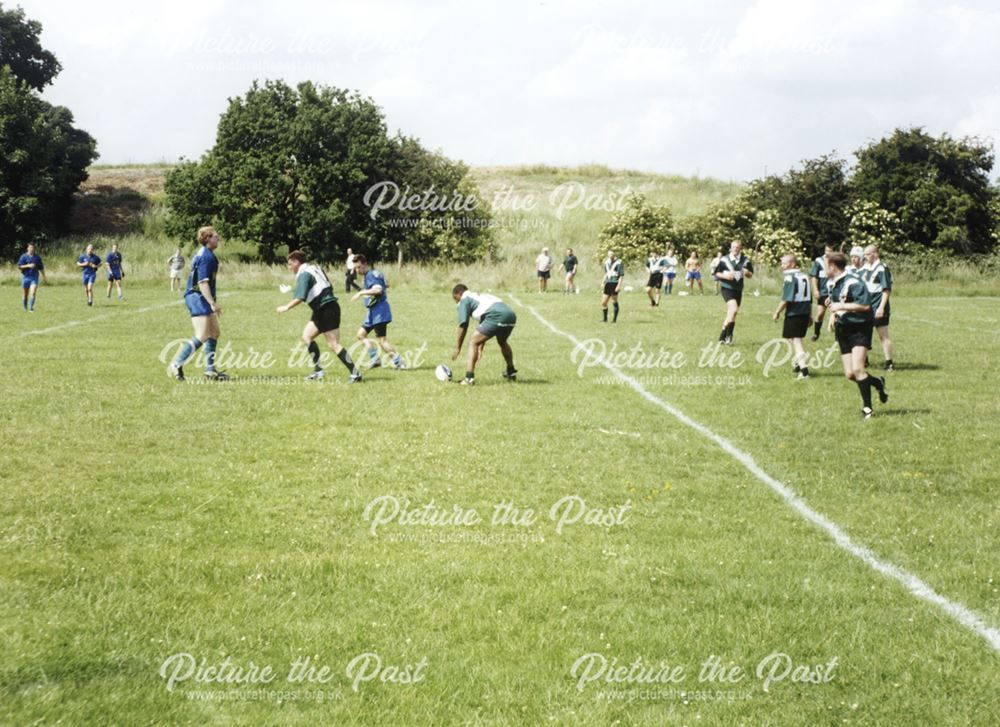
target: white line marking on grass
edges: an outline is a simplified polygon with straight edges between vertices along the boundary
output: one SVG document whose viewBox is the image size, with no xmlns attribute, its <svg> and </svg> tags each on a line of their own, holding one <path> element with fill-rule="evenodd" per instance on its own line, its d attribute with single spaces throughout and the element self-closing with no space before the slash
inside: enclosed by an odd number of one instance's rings
<svg viewBox="0 0 1000 727">
<path fill-rule="evenodd" d="M 980 615 L 961 604 L 939 594 L 915 575 L 896 565 L 881 559 L 866 547 L 855 543 L 840 526 L 810 507 L 791 489 L 765 472 L 751 457 L 725 438 L 689 417 L 677 408 L 653 395 L 637 381 L 609 363 L 601 362 L 609 371 L 628 385 L 638 394 L 710 440 L 735 459 L 757 478 L 772 489 L 794 510 L 807 520 L 826 532 L 838 546 L 876 571 L 899 582 L 916 597 L 936 606 L 969 630 L 985 639 L 995 652 L 1000 652 L 1000 630 L 988 625 Z M 511 299 L 518 305 L 527 309 L 541 323 L 551 331 L 579 346 L 581 342 L 575 337 L 558 329 L 539 314 L 535 308 L 524 304 L 511 294 Z"/>
<path fill-rule="evenodd" d="M 894 314 L 894 317 L 900 320 L 911 322 L 945 327 L 954 330 L 961 330 L 979 334 L 996 334 L 1000 333 L 999 329 L 981 328 L 980 329 L 964 326 L 959 326 L 952 323 L 902 315 Z"/>
</svg>

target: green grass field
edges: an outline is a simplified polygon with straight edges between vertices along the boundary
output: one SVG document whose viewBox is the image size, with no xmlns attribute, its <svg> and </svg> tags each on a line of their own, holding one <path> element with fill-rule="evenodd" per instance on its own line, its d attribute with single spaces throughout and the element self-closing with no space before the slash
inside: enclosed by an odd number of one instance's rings
<svg viewBox="0 0 1000 727">
<path fill-rule="evenodd" d="M 41 289 L 36 313 L 21 313 L 18 287 L 0 285 L 6 320 L 0 334 L 1 483 L 0 724 L 255 724 L 992 725 L 1000 722 L 998 652 L 985 637 L 841 548 L 727 452 L 599 366 L 580 368 L 580 352 L 533 314 L 578 340 L 600 339 L 610 351 L 681 352 L 686 362 L 676 367 L 619 368 L 653 395 L 725 438 L 875 556 L 908 572 L 994 629 L 1000 628 L 1000 511 L 997 500 L 1000 399 L 993 389 L 1000 350 L 995 298 L 909 297 L 904 289 L 892 302 L 897 371 L 889 375 L 891 401 L 862 423 L 857 389 L 842 377 L 838 360 L 806 381 L 793 381 L 786 363 L 765 373 L 755 354 L 781 331 L 771 320 L 773 293 L 746 299 L 728 366 L 698 366 L 699 352 L 717 338 L 723 306 L 717 297 L 671 297 L 657 310 L 644 305 L 641 291 L 624 295 L 620 322 L 602 326 L 594 279 L 579 296 L 532 293 L 533 279 L 495 293 L 520 302 L 513 344 L 520 381 L 504 382 L 498 348 L 490 343 L 474 389 L 435 381 L 432 367 L 447 360 L 454 342 L 454 305 L 442 286 L 394 286 L 391 338 L 415 366 L 409 371 L 376 370 L 352 387 L 335 361 L 325 383 L 309 385 L 287 361 L 307 315 L 301 308 L 278 317 L 278 274 L 263 279 L 222 268 L 222 346 L 232 350 L 231 383 L 173 382 L 159 358 L 169 341 L 191 336 L 180 298 L 148 280 L 129 285 L 124 304 L 99 297 L 91 310 L 69 276 Z M 325 684 L 287 678 L 304 657 L 329 668 Z M 745 676 L 723 682 L 701 671 L 712 657 Z M 346 333 L 361 321 L 362 307 L 342 297 Z M 568 497 L 590 512 L 558 528 Z M 371 518 L 395 502 L 412 513 L 383 522 Z M 251 367 L 253 352 L 271 352 L 274 366 Z M 682 669 L 673 682 L 655 682 L 665 665 Z M 457 508 L 477 525 L 445 523 Z M 253 667 L 271 667 L 273 680 L 251 679 Z M 506 504 L 509 523 L 492 522 L 496 507 Z M 828 332 L 810 350 L 831 346 Z"/>
</svg>

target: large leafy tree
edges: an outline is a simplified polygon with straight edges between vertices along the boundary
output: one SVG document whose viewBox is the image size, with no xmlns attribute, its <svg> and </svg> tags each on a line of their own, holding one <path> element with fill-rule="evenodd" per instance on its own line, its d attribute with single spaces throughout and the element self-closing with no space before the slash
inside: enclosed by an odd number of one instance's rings
<svg viewBox="0 0 1000 727">
<path fill-rule="evenodd" d="M 469 183 L 466 168 L 443 158 L 421 156 L 415 140 L 389 138 L 381 110 L 370 99 L 339 89 L 301 82 L 295 89 L 280 81 L 268 81 L 261 85 L 255 82 L 245 96 L 232 99 L 219 122 L 216 144 L 200 161 L 182 163 L 167 176 L 166 186 L 171 212 L 167 227 L 169 233 L 189 238 L 195 228 L 212 220 L 224 234 L 256 242 L 261 258 L 274 262 L 285 249 L 302 248 L 324 261 L 337 260 L 349 247 L 377 258 L 394 257 L 405 242 L 412 258 L 433 258 L 449 238 L 445 226 L 429 236 L 401 223 L 409 216 L 397 208 L 372 211 L 370 190 L 386 184 L 402 189 L 412 184 L 424 192 L 428 183 L 437 183 L 436 194 L 448 194 Z M 462 234 L 459 247 L 463 250 L 476 249 L 478 237 Z"/>
<path fill-rule="evenodd" d="M 895 130 L 893 134 L 856 151 L 858 161 L 851 183 L 856 199 L 873 202 L 898 218 L 903 238 L 916 247 L 960 254 L 984 253 L 992 250 L 995 243 L 992 233 L 994 224 L 990 207 L 993 195 L 988 182 L 995 158 L 992 145 L 973 138 L 954 139 L 947 135 L 935 138 L 918 128 Z"/>
<path fill-rule="evenodd" d="M 87 176 L 86 169 L 97 156 L 95 141 L 88 133 L 74 127 L 73 114 L 66 107 L 54 106 L 42 100 L 36 91 L 51 81 L 60 68 L 54 56 L 39 45 L 38 38 L 41 28 L 37 22 L 26 20 L 22 11 L 4 11 L 0 7 L 0 156 L 3 160 L 0 168 L 0 252 L 9 256 L 26 243 L 59 233 L 67 222 L 75 191 Z"/>
</svg>

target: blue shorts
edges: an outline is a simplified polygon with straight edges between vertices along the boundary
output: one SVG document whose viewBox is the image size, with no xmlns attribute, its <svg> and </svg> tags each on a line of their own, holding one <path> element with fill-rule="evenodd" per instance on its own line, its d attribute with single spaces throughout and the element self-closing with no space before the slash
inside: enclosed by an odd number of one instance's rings
<svg viewBox="0 0 1000 727">
<path fill-rule="evenodd" d="M 676 278 L 676 272 L 668 272 L 667 271 L 666 276 L 669 280 L 672 280 Z"/>
<path fill-rule="evenodd" d="M 107 277 L 108 281 L 117 280 L 122 280 L 122 273 L 120 269 L 113 271 L 109 270 Z"/>
<path fill-rule="evenodd" d="M 22 277 L 22 289 L 28 289 L 32 286 L 37 286 L 39 282 L 37 278 Z"/>
<path fill-rule="evenodd" d="M 82 281 L 84 285 L 93 284 L 96 280 L 96 271 L 91 270 L 90 272 L 84 272 L 82 277 Z"/>
<path fill-rule="evenodd" d="M 207 301 L 200 292 L 194 291 L 185 295 L 185 303 L 189 311 L 192 318 L 211 315 L 213 312 Z"/>
<path fill-rule="evenodd" d="M 701 280 L 701 275 L 700 271 L 688 271 L 686 275 L 687 279 L 692 280 Z"/>
</svg>

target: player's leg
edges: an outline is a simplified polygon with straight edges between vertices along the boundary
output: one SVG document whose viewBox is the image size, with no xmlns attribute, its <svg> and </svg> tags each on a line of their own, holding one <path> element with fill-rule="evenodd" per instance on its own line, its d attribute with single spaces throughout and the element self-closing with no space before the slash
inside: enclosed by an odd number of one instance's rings
<svg viewBox="0 0 1000 727">
<path fill-rule="evenodd" d="M 111 296 L 113 284 L 113 276 L 109 275 L 107 279 L 107 298 L 110 298 Z"/>
<path fill-rule="evenodd" d="M 467 366 L 465 376 L 461 383 L 469 385 L 474 383 L 476 365 L 481 356 L 487 340 L 492 337 L 492 334 L 487 334 L 477 329 L 473 334 L 468 346 L 467 361 Z"/>
<path fill-rule="evenodd" d="M 892 346 L 889 334 L 889 329 L 888 325 L 880 326 L 875 329 L 880 340 L 884 356 L 885 365 L 885 369 L 889 371 L 893 370 L 892 355 Z"/>
<path fill-rule="evenodd" d="M 335 328 L 324 332 L 324 336 L 329 347 L 335 354 L 348 371 L 350 375 L 349 379 L 351 383 L 359 382 L 363 379 L 360 371 L 355 364 L 347 348 L 341 345 L 339 328 Z"/>
<path fill-rule="evenodd" d="M 509 338 L 513 331 L 512 327 L 501 330 L 497 335 L 496 338 L 506 364 L 506 370 L 503 374 L 504 378 L 515 382 L 517 372 L 514 364 L 512 347 L 509 344 Z"/>
<path fill-rule="evenodd" d="M 370 327 L 367 325 L 362 325 L 358 330 L 356 337 L 358 341 L 362 343 L 364 351 L 369 358 L 368 369 L 375 368 L 381 366 L 381 362 L 378 352 L 378 346 L 367 337 L 374 327 Z"/>
<path fill-rule="evenodd" d="M 817 341 L 820 335 L 826 310 L 826 308 L 822 299 L 817 306 L 816 316 L 814 320 L 814 326 L 813 335 L 811 339 L 813 342 Z"/>
<path fill-rule="evenodd" d="M 121 300 L 123 299 L 123 293 L 122 280 L 120 277 L 116 279 L 116 286 L 118 299 Z"/>
<path fill-rule="evenodd" d="M 205 360 L 206 364 L 205 375 L 210 378 L 220 380 L 224 380 L 229 377 L 222 372 L 216 370 L 216 357 L 217 343 L 221 333 L 218 315 L 214 312 L 209 315 L 205 316 Z"/>
<path fill-rule="evenodd" d="M 376 331 L 377 347 L 390 356 L 394 367 L 398 370 L 404 368 L 404 364 L 402 359 L 395 347 L 387 340 L 385 327 L 379 336 L 380 331 Z"/>
<path fill-rule="evenodd" d="M 28 297 L 29 299 L 28 301 L 29 311 L 33 311 L 35 306 L 38 283 L 33 281 L 30 286 Z"/>
<path fill-rule="evenodd" d="M 617 322 L 619 314 L 619 303 L 618 301 L 619 297 L 617 293 L 616 293 L 611 296 L 613 309 L 613 315 L 612 322 Z"/>
<path fill-rule="evenodd" d="M 608 318 L 608 306 L 610 298 L 609 294 L 605 292 L 602 295 L 601 305 L 603 318 L 603 322 L 607 322 Z"/>
<path fill-rule="evenodd" d="M 737 315 L 739 307 L 738 301 L 734 294 L 730 293 L 732 297 L 728 297 L 726 301 L 726 314 L 724 320 L 724 325 L 719 340 L 724 343 L 731 344 Z"/>
<path fill-rule="evenodd" d="M 798 337 L 790 338 L 796 364 L 796 367 L 799 378 L 809 378 L 809 373 L 807 363 L 808 358 L 803 343 L 803 338 Z"/>
</svg>

